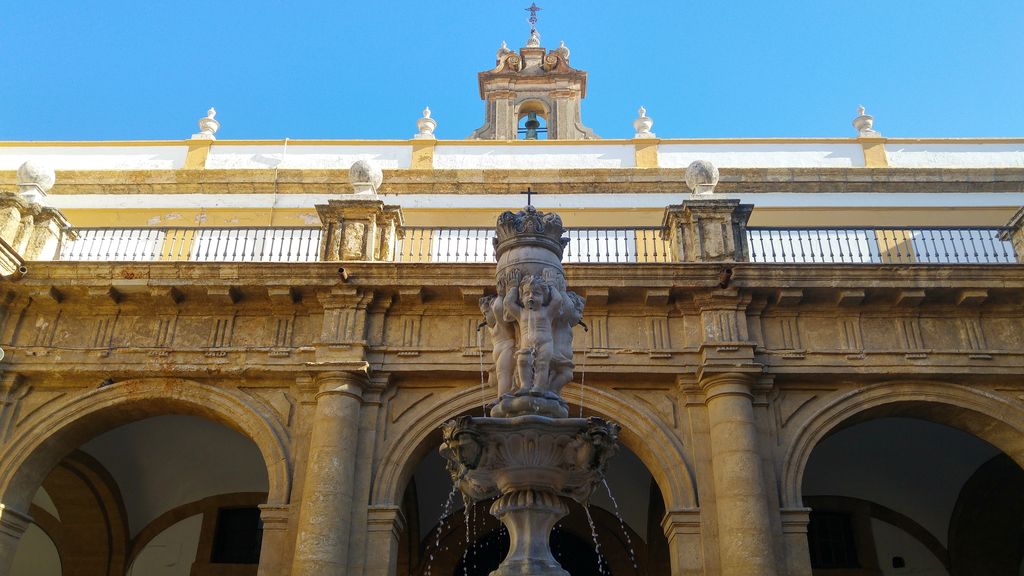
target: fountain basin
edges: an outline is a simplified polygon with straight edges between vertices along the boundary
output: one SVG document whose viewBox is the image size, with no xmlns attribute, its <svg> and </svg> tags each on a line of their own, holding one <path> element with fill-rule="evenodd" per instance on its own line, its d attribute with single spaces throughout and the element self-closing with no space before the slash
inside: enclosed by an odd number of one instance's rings
<svg viewBox="0 0 1024 576">
<path fill-rule="evenodd" d="M 551 528 L 568 513 L 565 497 L 585 504 L 603 478 L 608 459 L 617 452 L 619 425 L 599 418 L 553 418 L 537 415 L 525 415 L 509 418 L 477 418 L 466 416 L 447 422 L 442 428 L 444 440 L 440 450 L 454 483 L 465 496 L 474 501 L 497 497 L 490 510 L 509 530 L 510 552 L 493 576 L 568 576 L 552 556 L 548 543 Z"/>
</svg>

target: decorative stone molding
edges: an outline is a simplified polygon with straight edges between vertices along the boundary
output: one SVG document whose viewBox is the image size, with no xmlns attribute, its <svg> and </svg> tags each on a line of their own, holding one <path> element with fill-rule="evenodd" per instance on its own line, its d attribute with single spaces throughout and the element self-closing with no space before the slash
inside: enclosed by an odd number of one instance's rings
<svg viewBox="0 0 1024 576">
<path fill-rule="evenodd" d="M 680 205 L 666 207 L 663 222 L 662 237 L 670 241 L 673 260 L 679 262 L 743 262 L 749 260 L 749 251 L 746 228 L 753 206 L 748 204 L 740 204 L 738 200 L 689 200 Z"/>
</svg>

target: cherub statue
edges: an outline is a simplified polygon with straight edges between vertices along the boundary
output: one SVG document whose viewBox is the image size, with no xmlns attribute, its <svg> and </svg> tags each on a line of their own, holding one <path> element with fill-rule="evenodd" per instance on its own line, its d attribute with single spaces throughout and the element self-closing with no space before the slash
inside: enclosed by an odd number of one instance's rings
<svg viewBox="0 0 1024 576">
<path fill-rule="evenodd" d="M 518 382 L 521 389 L 532 393 L 549 396 L 550 392 L 549 374 L 554 351 L 553 330 L 553 321 L 560 314 L 563 298 L 560 290 L 554 289 L 542 276 L 530 275 L 523 276 L 520 270 L 510 272 L 508 289 L 503 302 L 506 320 L 518 322 L 520 338 L 520 347 L 516 354 L 518 372 Z"/>
<path fill-rule="evenodd" d="M 503 299 L 495 296 L 483 296 L 478 302 L 491 336 L 492 346 L 492 357 L 494 365 L 491 375 L 491 385 L 496 384 L 499 396 L 513 392 L 515 364 L 514 354 L 515 348 L 515 325 L 505 319 Z"/>
<path fill-rule="evenodd" d="M 560 313 L 554 323 L 553 333 L 554 345 L 554 356 L 551 363 L 552 370 L 550 390 L 556 394 L 560 394 L 562 388 L 571 381 L 574 367 L 573 356 L 573 328 L 582 322 L 584 303 L 584 299 L 574 292 L 565 290 L 557 286 L 555 289 L 564 291 L 564 298 Z"/>
</svg>

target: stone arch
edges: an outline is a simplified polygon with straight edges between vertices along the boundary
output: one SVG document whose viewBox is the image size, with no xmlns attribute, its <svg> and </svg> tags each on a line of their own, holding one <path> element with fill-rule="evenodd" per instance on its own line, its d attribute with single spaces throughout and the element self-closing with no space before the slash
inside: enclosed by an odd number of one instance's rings
<svg viewBox="0 0 1024 576">
<path fill-rule="evenodd" d="M 645 465 L 659 486 L 667 510 L 698 508 L 696 484 L 691 470 L 685 459 L 682 442 L 656 414 L 639 405 L 605 390 L 588 387 L 585 403 L 586 415 L 594 415 L 618 422 L 622 427 L 619 438 Z M 449 397 L 445 397 L 425 410 L 425 415 L 419 418 L 382 457 L 371 495 L 372 505 L 398 505 L 401 501 L 403 493 L 418 464 L 430 448 L 428 438 L 445 422 L 460 415 L 480 408 L 480 388 L 466 388 Z M 579 387 L 574 385 L 573 390 L 563 390 L 563 395 L 573 408 L 579 404 Z"/>
<path fill-rule="evenodd" d="M 286 430 L 278 418 L 256 400 L 236 390 L 221 388 L 190 380 L 173 378 L 127 380 L 83 393 L 52 410 L 23 424 L 9 443 L 0 464 L 0 501 L 15 510 L 27 510 L 32 497 L 48 471 L 73 449 L 99 434 L 125 424 L 152 416 L 171 414 L 195 415 L 220 423 L 239 432 L 254 442 L 264 458 L 268 477 L 268 505 L 280 505 L 288 502 L 290 493 L 291 469 Z"/>
<path fill-rule="evenodd" d="M 836 397 L 801 424 L 786 454 L 783 464 L 781 494 L 783 508 L 802 508 L 802 483 L 804 472 L 812 451 L 827 435 L 843 426 L 879 417 L 898 416 L 918 418 L 953 427 L 983 440 L 1002 451 L 1024 468 L 1024 409 L 999 396 L 986 391 L 960 385 L 928 381 L 897 381 L 879 383 L 852 391 Z"/>
</svg>

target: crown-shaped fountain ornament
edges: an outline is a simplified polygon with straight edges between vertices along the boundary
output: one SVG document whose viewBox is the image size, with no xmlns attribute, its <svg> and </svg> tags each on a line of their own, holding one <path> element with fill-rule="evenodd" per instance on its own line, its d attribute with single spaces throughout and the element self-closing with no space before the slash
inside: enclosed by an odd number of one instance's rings
<svg viewBox="0 0 1024 576">
<path fill-rule="evenodd" d="M 490 511 L 509 529 L 510 552 L 492 576 L 568 576 L 553 557 L 549 543 L 550 532 L 556 522 L 568 513 L 566 497 L 585 504 L 601 481 L 608 461 L 617 451 L 618 425 L 598 418 L 571 418 L 560 390 L 573 379 L 573 327 L 582 323 L 584 299 L 568 289 L 561 261 L 567 241 L 560 216 L 528 206 L 521 211 L 501 213 L 496 223 L 496 295 L 482 297 L 479 304 L 491 337 L 493 363 L 490 368 L 490 384 L 499 398 L 490 408 L 490 417 L 461 417 L 443 425 L 444 442 L 440 449 L 454 483 L 468 500 L 496 499 Z"/>
</svg>

